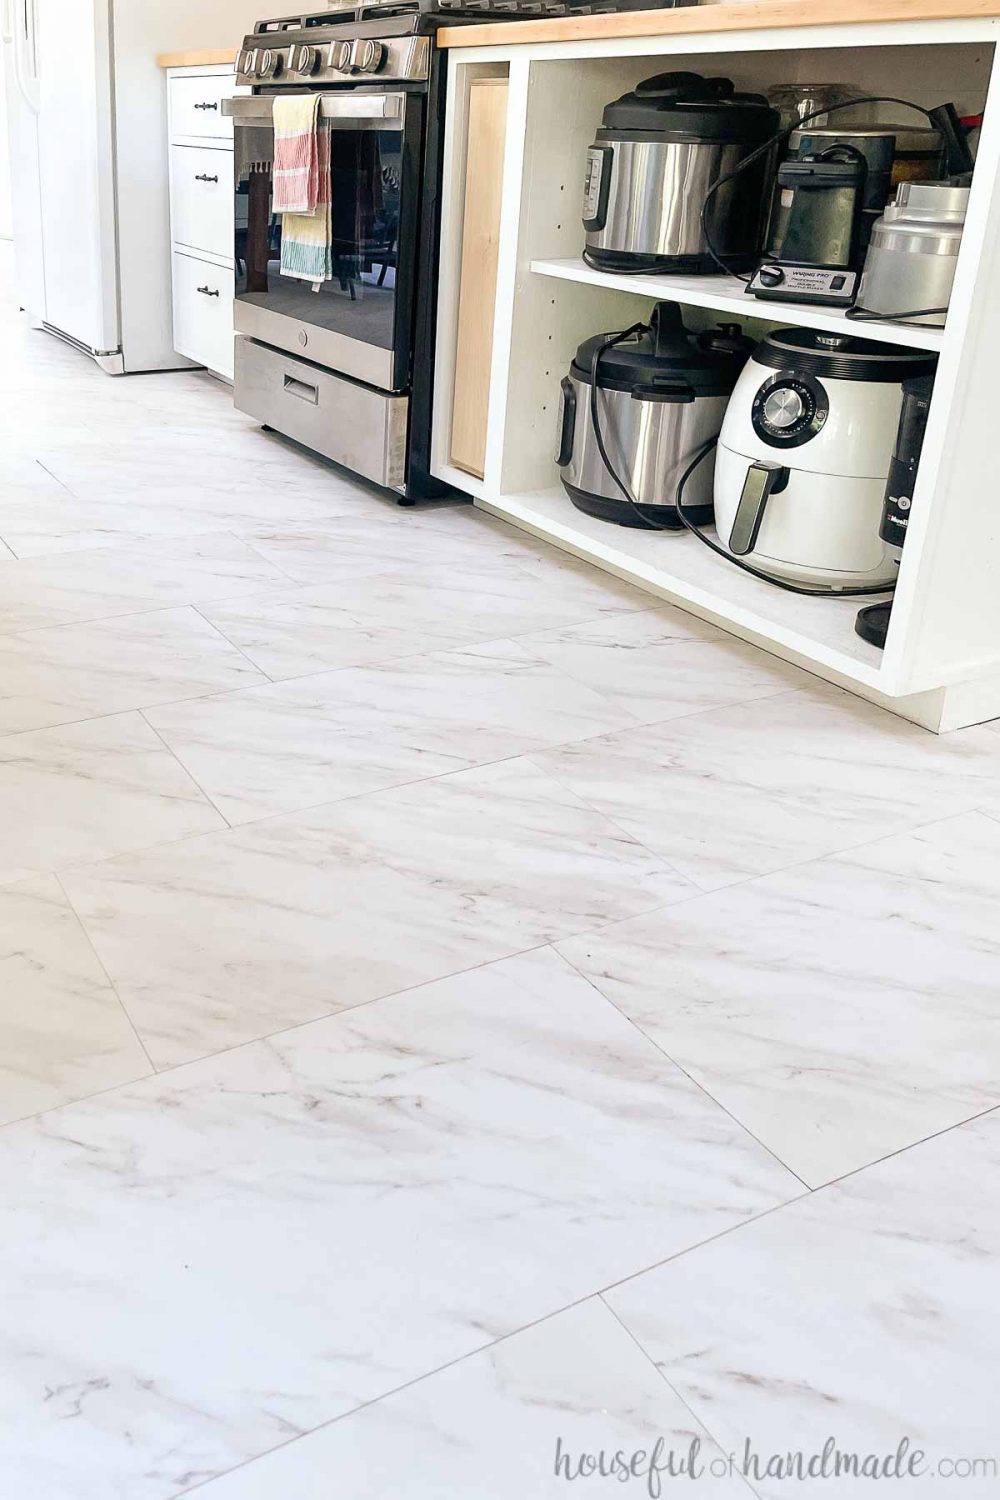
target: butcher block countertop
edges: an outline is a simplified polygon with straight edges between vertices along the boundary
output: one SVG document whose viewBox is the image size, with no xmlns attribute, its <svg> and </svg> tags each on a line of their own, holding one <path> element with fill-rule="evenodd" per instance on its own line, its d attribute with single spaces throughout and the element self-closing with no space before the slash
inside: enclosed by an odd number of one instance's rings
<svg viewBox="0 0 1000 1500">
<path fill-rule="evenodd" d="M 156 59 L 157 65 L 162 68 L 172 68 L 202 66 L 234 66 L 238 53 L 238 48 L 216 48 L 212 49 L 190 50 L 159 54 Z"/>
<path fill-rule="evenodd" d="M 439 47 L 470 47 L 634 37 L 697 34 L 841 24 L 882 22 L 987 19 L 1000 17 L 1000 0 L 736 0 L 732 3 L 719 3 L 671 9 L 447 27 L 438 32 Z"/>
</svg>

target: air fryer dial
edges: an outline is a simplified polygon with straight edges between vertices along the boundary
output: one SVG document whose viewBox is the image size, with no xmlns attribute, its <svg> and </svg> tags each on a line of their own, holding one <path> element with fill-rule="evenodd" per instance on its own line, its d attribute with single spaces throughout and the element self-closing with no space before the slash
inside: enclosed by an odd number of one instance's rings
<svg viewBox="0 0 1000 1500">
<path fill-rule="evenodd" d="M 751 410 L 751 419 L 754 432 L 764 443 L 777 448 L 797 447 L 807 442 L 821 430 L 828 416 L 829 404 L 826 392 L 818 380 L 808 375 L 780 372 L 764 382 L 755 395 Z"/>
</svg>

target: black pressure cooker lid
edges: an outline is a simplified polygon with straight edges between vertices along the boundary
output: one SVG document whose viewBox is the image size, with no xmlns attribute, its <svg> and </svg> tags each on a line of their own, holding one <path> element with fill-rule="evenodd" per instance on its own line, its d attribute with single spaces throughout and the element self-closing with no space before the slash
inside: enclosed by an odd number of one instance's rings
<svg viewBox="0 0 1000 1500">
<path fill-rule="evenodd" d="M 668 140 L 756 143 L 777 132 L 780 117 L 761 95 L 735 93 L 733 81 L 723 77 L 709 78 L 690 72 L 661 73 L 645 80 L 633 90 L 606 106 L 603 113 L 603 128 L 598 134 L 598 140 L 633 132 Z"/>
<path fill-rule="evenodd" d="M 932 373 L 936 365 L 937 355 L 902 346 L 868 340 L 849 335 L 802 328 L 786 328 L 769 333 L 753 353 L 754 362 L 774 369 L 798 371 L 817 376 L 857 381 L 894 382 Z"/>
<path fill-rule="evenodd" d="M 655 306 L 643 334 L 608 349 L 599 358 L 598 389 L 624 391 L 651 399 L 690 399 L 692 395 L 719 395 L 731 391 L 754 346 L 737 324 L 725 324 L 697 334 L 687 331 L 678 304 L 660 301 Z M 580 344 L 571 368 L 572 375 L 582 384 L 591 385 L 594 358 L 610 335 L 600 333 Z"/>
</svg>

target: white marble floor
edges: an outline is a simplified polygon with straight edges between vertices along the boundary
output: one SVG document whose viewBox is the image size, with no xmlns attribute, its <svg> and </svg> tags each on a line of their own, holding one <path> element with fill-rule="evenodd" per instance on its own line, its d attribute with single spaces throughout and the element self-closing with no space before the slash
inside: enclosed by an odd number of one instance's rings
<svg viewBox="0 0 1000 1500">
<path fill-rule="evenodd" d="M 854 1498 L 881 1490 L 863 1469 L 911 1445 L 887 1493 L 975 1500 L 1000 1488 L 1000 1441 L 993 1390 L 1000 1312 L 1000 738 L 991 726 L 936 739 L 463 505 L 407 511 L 245 422 L 221 386 L 200 373 L 110 379 L 51 337 L 24 328 L 8 301 L 0 321 L 0 1202 L 0 1497 L 9 1500 L 550 1500 L 561 1495 Z"/>
</svg>

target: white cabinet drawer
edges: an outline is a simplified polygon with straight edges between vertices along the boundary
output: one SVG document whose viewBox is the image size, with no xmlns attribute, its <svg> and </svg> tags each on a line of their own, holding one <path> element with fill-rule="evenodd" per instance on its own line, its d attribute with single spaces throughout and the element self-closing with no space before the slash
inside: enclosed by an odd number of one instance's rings
<svg viewBox="0 0 1000 1500">
<path fill-rule="evenodd" d="M 233 160 L 231 153 L 223 149 L 193 146 L 174 145 L 171 149 L 171 193 L 172 237 L 174 243 L 217 256 L 232 258 L 234 245 L 234 193 L 232 180 Z"/>
<path fill-rule="evenodd" d="M 222 113 L 222 101 L 234 95 L 235 77 L 234 72 L 221 72 L 217 74 L 190 76 L 173 75 L 169 80 L 169 115 L 171 140 L 186 137 L 203 137 L 216 139 L 222 142 L 231 142 L 233 137 L 233 121 Z"/>
<path fill-rule="evenodd" d="M 174 341 L 176 352 L 231 379 L 233 375 L 233 322 L 234 276 L 231 269 L 175 251 L 173 255 L 173 303 Z"/>
</svg>

